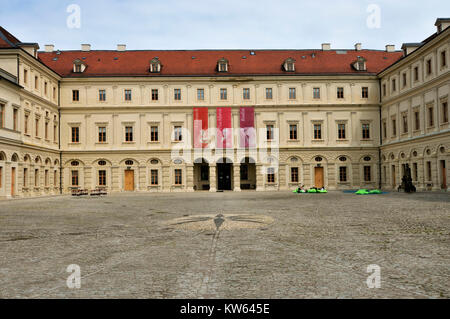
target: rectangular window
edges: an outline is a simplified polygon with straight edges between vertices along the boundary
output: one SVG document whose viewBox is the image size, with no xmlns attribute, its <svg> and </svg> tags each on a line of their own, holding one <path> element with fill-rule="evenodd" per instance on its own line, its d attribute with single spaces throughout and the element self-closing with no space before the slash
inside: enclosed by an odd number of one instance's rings
<svg viewBox="0 0 450 319">
<path fill-rule="evenodd" d="M 266 99 L 271 100 L 272 100 L 273 96 L 273 93 L 272 88 L 266 88 Z"/>
<path fill-rule="evenodd" d="M 28 79 L 28 70 L 24 69 L 23 72 L 23 79 L 25 84 L 27 83 Z"/>
<path fill-rule="evenodd" d="M 274 125 L 266 125 L 266 139 L 268 140 L 272 140 L 273 138 L 273 133 Z"/>
<path fill-rule="evenodd" d="M 181 185 L 182 183 L 182 170 L 180 169 L 175 169 L 174 172 L 175 181 L 175 185 Z"/>
<path fill-rule="evenodd" d="M 405 88 L 407 84 L 407 75 L 406 73 L 402 73 L 402 87 Z"/>
<path fill-rule="evenodd" d="M 45 125 L 45 129 L 44 136 L 47 141 L 48 139 L 48 123 L 46 120 Z"/>
<path fill-rule="evenodd" d="M 49 183 L 49 172 L 47 168 L 44 172 L 44 183 L 45 187 L 48 187 Z"/>
<path fill-rule="evenodd" d="M 297 140 L 297 125 L 295 124 L 290 124 L 289 127 L 289 134 L 290 140 Z"/>
<path fill-rule="evenodd" d="M 338 139 L 346 139 L 346 125 L 344 124 L 338 124 Z"/>
<path fill-rule="evenodd" d="M 289 99 L 296 99 L 296 88 L 289 88 Z"/>
<path fill-rule="evenodd" d="M 395 92 L 396 90 L 396 80 L 394 79 L 392 79 L 392 91 Z"/>
<path fill-rule="evenodd" d="M 124 95 L 125 101 L 131 101 L 132 99 L 132 93 L 131 89 L 125 89 L 124 91 Z"/>
<path fill-rule="evenodd" d="M 181 89 L 174 89 L 174 100 L 181 100 Z"/>
<path fill-rule="evenodd" d="M 268 169 L 267 167 L 267 183 L 275 183 L 275 172 L 273 167 L 269 167 Z"/>
<path fill-rule="evenodd" d="M 387 124 L 385 120 L 384 119 L 382 127 L 383 129 L 383 138 L 387 138 Z"/>
<path fill-rule="evenodd" d="M 53 95 L 52 93 L 53 99 L 56 99 L 56 89 L 57 88 L 53 87 Z"/>
<path fill-rule="evenodd" d="M 72 170 L 71 173 L 71 178 L 72 186 L 77 186 L 79 185 L 78 170 Z"/>
<path fill-rule="evenodd" d="M 72 100 L 75 101 L 79 101 L 79 90 L 72 90 Z"/>
<path fill-rule="evenodd" d="M 369 182 L 371 181 L 371 166 L 364 166 L 363 171 L 364 169 L 364 181 Z"/>
<path fill-rule="evenodd" d="M 291 182 L 296 183 L 300 182 L 299 181 L 298 171 L 298 167 L 291 167 Z"/>
<path fill-rule="evenodd" d="M 37 137 L 41 136 L 39 134 L 39 123 L 40 125 L 39 120 L 39 118 L 36 118 L 35 121 L 35 136 Z"/>
<path fill-rule="evenodd" d="M 418 167 L 417 163 L 413 163 L 412 174 L 413 176 L 412 177 L 413 181 L 417 181 L 418 179 Z"/>
<path fill-rule="evenodd" d="M 38 80 L 38 76 L 35 76 L 35 89 L 37 90 L 39 86 L 38 83 L 39 85 Z"/>
<path fill-rule="evenodd" d="M 243 88 L 243 99 L 245 100 L 249 100 L 250 98 L 250 88 Z"/>
<path fill-rule="evenodd" d="M 320 99 L 320 88 L 313 88 L 313 98 L 316 99 Z"/>
<path fill-rule="evenodd" d="M 429 127 L 433 127 L 434 125 L 434 111 L 433 107 L 429 107 L 428 110 L 428 121 Z"/>
<path fill-rule="evenodd" d="M 446 51 L 442 51 L 441 54 L 441 67 L 445 67 L 447 63 L 446 62 Z"/>
<path fill-rule="evenodd" d="M 126 126 L 125 129 L 125 141 L 128 142 L 132 142 L 133 140 L 133 127 L 131 126 Z"/>
<path fill-rule="evenodd" d="M 53 128 L 53 139 L 56 144 L 57 141 L 57 125 L 58 124 L 54 123 Z"/>
<path fill-rule="evenodd" d="M 101 143 L 105 143 L 106 141 L 106 127 L 99 127 L 98 130 L 98 142 Z"/>
<path fill-rule="evenodd" d="M 344 97 L 344 88 L 342 87 L 338 87 L 337 90 L 337 98 L 339 99 L 343 99 Z"/>
<path fill-rule="evenodd" d="M 362 126 L 362 138 L 365 139 L 370 139 L 370 124 L 368 123 L 363 123 Z"/>
<path fill-rule="evenodd" d="M 5 106 L 4 104 L 0 104 L 0 128 L 4 128 L 5 126 Z"/>
<path fill-rule="evenodd" d="M 419 79 L 419 69 L 416 65 L 416 67 L 414 67 L 414 81 L 418 81 Z"/>
<path fill-rule="evenodd" d="M 46 81 L 44 84 L 44 95 L 47 95 L 48 89 L 48 84 Z"/>
<path fill-rule="evenodd" d="M 106 90 L 99 90 L 99 101 L 106 101 Z"/>
<path fill-rule="evenodd" d="M 99 181 L 98 185 L 101 186 L 106 186 L 106 170 L 99 170 L 98 173 Z"/>
<path fill-rule="evenodd" d="M 151 172 L 151 185 L 158 185 L 158 170 L 156 169 L 152 169 Z"/>
<path fill-rule="evenodd" d="M 57 170 L 54 170 L 53 179 L 53 183 L 54 187 L 56 187 L 58 183 L 57 182 Z"/>
<path fill-rule="evenodd" d="M 174 126 L 174 141 L 182 141 L 182 127 L 180 126 Z"/>
<path fill-rule="evenodd" d="M 220 99 L 223 100 L 227 100 L 227 89 L 225 88 L 221 88 L 220 91 Z"/>
<path fill-rule="evenodd" d="M 383 96 L 386 96 L 386 92 L 387 92 L 386 88 L 386 84 L 383 84 L 382 88 L 383 86 Z"/>
<path fill-rule="evenodd" d="M 432 72 L 432 63 L 431 59 L 429 59 L 426 61 L 426 65 L 427 75 L 430 75 Z"/>
<path fill-rule="evenodd" d="M 406 133 L 408 133 L 408 118 L 407 114 L 403 114 L 402 117 L 403 127 L 403 131 L 404 135 Z"/>
<path fill-rule="evenodd" d="M 396 130 L 397 132 L 396 127 L 396 119 L 392 119 L 392 136 L 396 136 Z"/>
<path fill-rule="evenodd" d="M 318 140 L 322 139 L 321 130 L 321 124 L 314 124 L 314 139 Z"/>
<path fill-rule="evenodd" d="M 197 100 L 202 101 L 204 100 L 204 89 L 197 89 Z"/>
<path fill-rule="evenodd" d="M 34 185 L 35 187 L 39 187 L 39 169 L 35 169 L 35 174 L 34 178 L 35 176 Z"/>
<path fill-rule="evenodd" d="M 24 117 L 24 133 L 27 134 L 28 134 L 29 119 L 29 115 L 27 114 L 25 114 Z"/>
<path fill-rule="evenodd" d="M 24 168 L 23 171 L 23 187 L 27 187 L 28 185 L 28 168 Z"/>
<path fill-rule="evenodd" d="M 72 143 L 79 143 L 79 127 L 72 127 L 71 130 L 71 139 Z"/>
<path fill-rule="evenodd" d="M 151 97 L 152 101 L 157 101 L 159 97 L 158 96 L 158 89 L 152 89 L 151 92 Z"/>
<path fill-rule="evenodd" d="M 427 161 L 426 163 L 427 171 L 426 169 L 427 173 L 427 177 L 426 175 L 427 181 L 431 181 L 432 180 L 431 165 L 431 161 Z"/>
<path fill-rule="evenodd" d="M 361 91 L 362 97 L 363 98 L 368 98 L 368 87 L 362 87 L 362 93 Z"/>
<path fill-rule="evenodd" d="M 444 102 L 441 104 L 442 114 L 442 122 L 444 123 L 448 123 L 448 102 Z"/>
<path fill-rule="evenodd" d="M 415 130 L 419 130 L 420 128 L 420 116 L 419 111 L 415 111 L 414 113 L 415 125 Z"/>
<path fill-rule="evenodd" d="M 159 138 L 158 135 L 158 126 L 151 126 L 150 133 L 151 131 L 151 141 L 153 142 L 157 142 Z"/>
<path fill-rule="evenodd" d="M 346 166 L 343 166 L 339 167 L 339 181 L 342 182 L 346 182 L 347 180 L 347 168 Z"/>
</svg>

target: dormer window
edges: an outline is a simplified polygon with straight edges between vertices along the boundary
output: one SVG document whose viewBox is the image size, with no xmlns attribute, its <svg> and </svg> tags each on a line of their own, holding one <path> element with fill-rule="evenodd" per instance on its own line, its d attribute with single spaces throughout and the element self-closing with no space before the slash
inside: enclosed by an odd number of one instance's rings
<svg viewBox="0 0 450 319">
<path fill-rule="evenodd" d="M 153 73 L 159 73 L 161 70 L 161 63 L 158 57 L 154 57 L 150 62 L 150 72 Z"/>
<path fill-rule="evenodd" d="M 293 58 L 289 58 L 284 61 L 283 67 L 286 72 L 294 72 L 295 70 L 295 60 Z"/>
<path fill-rule="evenodd" d="M 224 58 L 218 60 L 217 64 L 217 68 L 218 72 L 228 72 L 228 60 Z"/>
<path fill-rule="evenodd" d="M 73 63 L 73 72 L 76 73 L 83 73 L 85 70 L 87 66 L 79 59 L 76 59 Z"/>
<path fill-rule="evenodd" d="M 358 71 L 367 71 L 366 64 L 366 59 L 362 57 L 358 56 L 356 61 L 353 64 L 354 69 Z"/>
</svg>

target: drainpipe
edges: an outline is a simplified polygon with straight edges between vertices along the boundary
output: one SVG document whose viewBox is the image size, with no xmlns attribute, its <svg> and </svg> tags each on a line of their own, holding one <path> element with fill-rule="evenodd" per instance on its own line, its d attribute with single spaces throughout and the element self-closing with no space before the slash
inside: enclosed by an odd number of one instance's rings
<svg viewBox="0 0 450 319">
<path fill-rule="evenodd" d="M 61 119 L 60 100 L 60 81 L 58 81 L 58 145 L 60 161 L 60 168 L 59 166 L 60 174 L 59 178 L 60 182 L 60 186 L 59 189 L 61 195 L 62 193 L 62 160 L 61 141 L 61 133 L 60 135 L 61 127 Z"/>
<path fill-rule="evenodd" d="M 381 78 L 378 79 L 379 83 L 379 104 L 380 102 L 379 111 L 379 134 L 380 144 L 378 149 L 379 165 L 379 188 L 381 191 L 382 183 L 382 173 L 381 154 L 381 146 L 383 141 L 382 138 L 383 131 L 382 126 L 382 99 L 381 82 Z"/>
</svg>

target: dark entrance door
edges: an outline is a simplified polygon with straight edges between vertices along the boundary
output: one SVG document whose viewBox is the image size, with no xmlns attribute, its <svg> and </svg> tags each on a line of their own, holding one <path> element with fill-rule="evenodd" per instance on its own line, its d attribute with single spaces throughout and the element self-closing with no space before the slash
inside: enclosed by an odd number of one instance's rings
<svg viewBox="0 0 450 319">
<path fill-rule="evenodd" d="M 219 190 L 231 190 L 231 182 L 232 164 L 226 163 L 218 163 L 217 166 L 218 189 Z"/>
</svg>

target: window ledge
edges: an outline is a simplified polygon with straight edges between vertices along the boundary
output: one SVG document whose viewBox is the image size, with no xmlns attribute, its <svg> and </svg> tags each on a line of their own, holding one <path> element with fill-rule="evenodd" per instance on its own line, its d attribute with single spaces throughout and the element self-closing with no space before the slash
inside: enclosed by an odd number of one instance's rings
<svg viewBox="0 0 450 319">
<path fill-rule="evenodd" d="M 160 144 L 160 141 L 149 141 L 146 143 L 151 144 Z"/>
<path fill-rule="evenodd" d="M 126 141 L 122 142 L 122 144 L 136 144 L 136 142 L 132 141 Z"/>
</svg>

